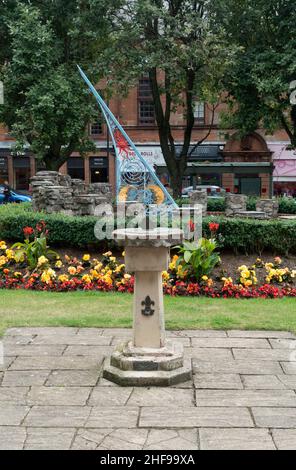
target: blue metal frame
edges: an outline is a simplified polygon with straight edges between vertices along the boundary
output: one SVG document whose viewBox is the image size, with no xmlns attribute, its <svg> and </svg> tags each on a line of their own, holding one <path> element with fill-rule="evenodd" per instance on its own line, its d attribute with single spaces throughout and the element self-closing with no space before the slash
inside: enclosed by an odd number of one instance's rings
<svg viewBox="0 0 296 470">
<path fill-rule="evenodd" d="M 109 129 L 113 144 L 116 156 L 116 167 L 117 201 L 119 201 L 120 192 L 125 188 L 133 201 L 141 202 L 147 205 L 155 203 L 155 185 L 162 191 L 162 200 L 160 206 L 164 205 L 176 208 L 178 207 L 174 200 L 162 184 L 149 164 L 142 156 L 136 147 L 90 81 L 80 67 L 78 66 L 79 71 L 82 77 L 95 97 L 100 107 Z"/>
</svg>

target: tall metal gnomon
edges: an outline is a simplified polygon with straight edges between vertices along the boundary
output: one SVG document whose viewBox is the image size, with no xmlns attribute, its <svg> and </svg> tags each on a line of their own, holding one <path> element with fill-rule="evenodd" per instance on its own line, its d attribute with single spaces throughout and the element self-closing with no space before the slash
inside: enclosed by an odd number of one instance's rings
<svg viewBox="0 0 296 470">
<path fill-rule="evenodd" d="M 80 67 L 78 66 L 81 75 L 87 84 L 97 101 L 108 126 L 112 140 L 116 156 L 117 202 L 139 202 L 147 206 L 156 204 L 159 209 L 166 207 L 177 208 L 176 203 L 156 175 L 155 172 L 148 163 L 142 156 L 137 148 L 129 137 L 97 91 Z"/>
</svg>

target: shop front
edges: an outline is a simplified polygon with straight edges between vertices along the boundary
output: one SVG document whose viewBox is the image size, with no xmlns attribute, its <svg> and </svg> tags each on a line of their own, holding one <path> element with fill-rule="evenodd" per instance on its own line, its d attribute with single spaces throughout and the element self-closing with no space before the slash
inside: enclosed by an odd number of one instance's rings
<svg viewBox="0 0 296 470">
<path fill-rule="evenodd" d="M 106 157 L 90 157 L 90 181 L 91 183 L 95 183 L 108 182 L 109 180 L 109 165 L 108 158 Z"/>
<path fill-rule="evenodd" d="M 0 184 L 2 184 L 9 179 L 8 174 L 8 161 L 6 156 L 0 156 Z"/>
<path fill-rule="evenodd" d="M 274 181 L 274 195 L 281 196 L 296 197 L 296 150 L 290 149 L 287 143 L 271 143 L 269 147 L 273 153 L 274 171 L 273 177 Z"/>
<path fill-rule="evenodd" d="M 13 185 L 16 190 L 28 190 L 30 182 L 31 173 L 30 158 L 26 156 L 22 156 L 20 157 L 13 157 L 13 161 L 14 183 Z"/>
</svg>

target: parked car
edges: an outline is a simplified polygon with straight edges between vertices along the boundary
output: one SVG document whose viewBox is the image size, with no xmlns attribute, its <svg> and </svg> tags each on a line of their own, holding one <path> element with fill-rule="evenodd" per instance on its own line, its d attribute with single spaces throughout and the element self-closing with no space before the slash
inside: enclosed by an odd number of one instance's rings
<svg viewBox="0 0 296 470">
<path fill-rule="evenodd" d="M 11 189 L 10 193 L 9 202 L 14 203 L 31 202 L 32 199 L 31 196 L 23 194 L 13 189 Z M 0 204 L 3 204 L 4 202 L 4 186 L 2 185 L 0 185 Z"/>
<path fill-rule="evenodd" d="M 195 190 L 203 190 L 207 192 L 208 196 L 208 197 L 212 198 L 217 197 L 221 197 L 225 196 L 226 192 L 226 190 L 218 186 L 210 185 L 197 185 Z M 188 187 L 184 188 L 182 191 L 182 197 L 185 198 L 189 197 L 189 193 L 194 190 L 192 185 Z"/>
</svg>

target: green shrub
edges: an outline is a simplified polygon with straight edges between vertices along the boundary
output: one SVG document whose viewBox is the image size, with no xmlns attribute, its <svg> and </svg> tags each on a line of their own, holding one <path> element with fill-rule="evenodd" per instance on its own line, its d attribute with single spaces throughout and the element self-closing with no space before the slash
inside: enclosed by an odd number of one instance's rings
<svg viewBox="0 0 296 470">
<path fill-rule="evenodd" d="M 296 214 L 296 199 L 295 199 L 283 197 L 279 199 L 279 212 L 283 214 Z"/>
<path fill-rule="evenodd" d="M 100 241 L 95 238 L 94 228 L 97 218 L 88 216 L 82 217 L 76 217 L 59 214 L 46 214 L 33 212 L 30 204 L 22 204 L 18 205 L 11 204 L 0 206 L 0 239 L 14 241 L 23 241 L 23 227 L 28 226 L 35 226 L 41 219 L 46 222 L 49 233 L 48 241 L 51 246 L 78 247 L 83 248 L 94 246 L 101 251 L 115 246 L 113 241 L 106 240 Z M 296 220 L 282 220 L 278 219 L 269 221 L 249 219 L 229 218 L 222 216 L 204 217 L 203 222 L 203 233 L 209 238 L 208 222 L 213 221 L 220 223 L 219 233 L 224 237 L 224 249 L 251 254 L 256 253 L 260 254 L 264 251 L 271 251 L 277 254 L 296 253 Z"/>
</svg>

